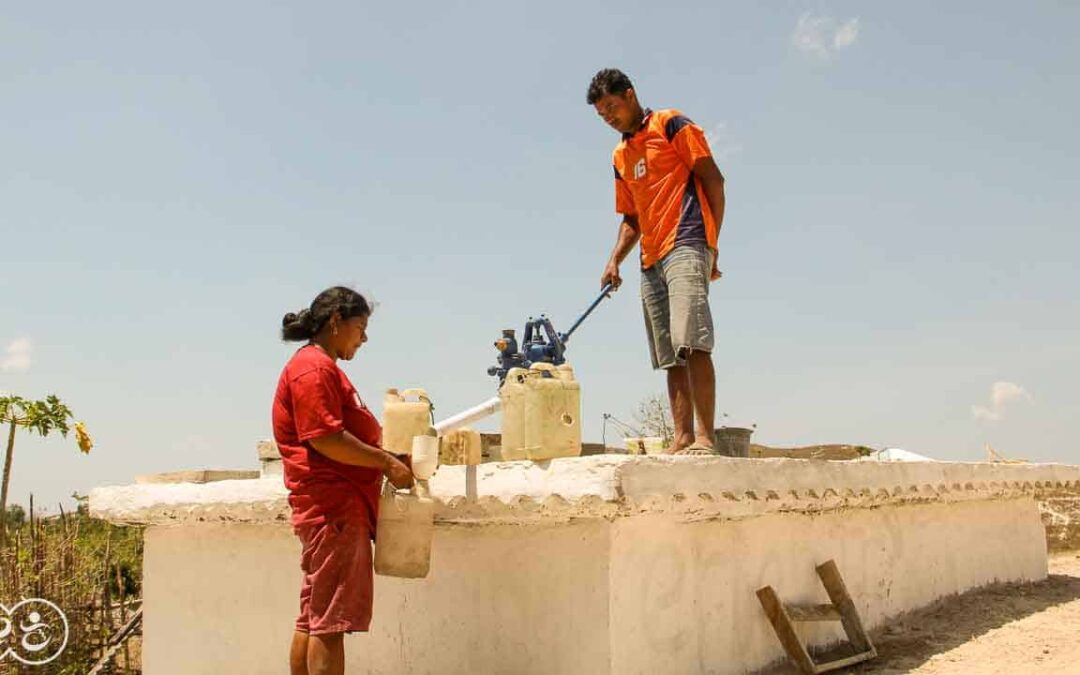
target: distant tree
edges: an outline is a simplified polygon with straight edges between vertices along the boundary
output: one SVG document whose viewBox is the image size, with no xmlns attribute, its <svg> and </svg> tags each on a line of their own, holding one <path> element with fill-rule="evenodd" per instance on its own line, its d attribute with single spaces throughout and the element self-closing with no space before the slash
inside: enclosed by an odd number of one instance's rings
<svg viewBox="0 0 1080 675">
<path fill-rule="evenodd" d="M 75 491 L 71 496 L 76 503 L 76 512 L 80 515 L 85 516 L 89 516 L 88 499 L 88 495 L 82 495 Z"/>
<path fill-rule="evenodd" d="M 653 394 L 640 402 L 635 418 L 645 435 L 661 437 L 665 447 L 671 446 L 674 439 L 674 425 L 669 403 L 667 396 L 660 394 Z"/>
<path fill-rule="evenodd" d="M 8 529 L 11 530 L 21 527 L 26 521 L 26 513 L 24 508 L 18 504 L 13 504 L 7 507 L 5 518 L 6 524 Z"/>
<path fill-rule="evenodd" d="M 68 422 L 73 416 L 69 408 L 55 395 L 49 395 L 43 400 L 31 401 L 18 396 L 0 396 L 0 428 L 5 425 L 9 427 L 0 494 L 0 546 L 7 546 L 7 503 L 11 473 L 16 429 L 20 428 L 37 433 L 44 438 L 55 431 L 66 437 L 69 430 Z M 82 452 L 88 453 L 93 445 L 82 423 L 76 423 L 77 442 Z"/>
</svg>

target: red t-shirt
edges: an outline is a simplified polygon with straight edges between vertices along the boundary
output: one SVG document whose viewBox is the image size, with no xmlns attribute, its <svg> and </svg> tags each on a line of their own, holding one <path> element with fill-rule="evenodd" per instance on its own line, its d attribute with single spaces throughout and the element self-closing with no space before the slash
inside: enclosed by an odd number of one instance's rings
<svg viewBox="0 0 1080 675">
<path fill-rule="evenodd" d="M 379 469 L 344 464 L 322 455 L 308 443 L 313 439 L 345 430 L 367 444 L 380 446 L 382 431 L 379 422 L 359 397 L 355 388 L 333 359 L 318 346 L 307 345 L 296 352 L 283 369 L 275 393 L 272 416 L 274 437 L 283 460 L 285 485 L 288 489 L 293 524 L 317 524 L 329 519 L 360 518 L 374 534 L 382 474 Z"/>
</svg>

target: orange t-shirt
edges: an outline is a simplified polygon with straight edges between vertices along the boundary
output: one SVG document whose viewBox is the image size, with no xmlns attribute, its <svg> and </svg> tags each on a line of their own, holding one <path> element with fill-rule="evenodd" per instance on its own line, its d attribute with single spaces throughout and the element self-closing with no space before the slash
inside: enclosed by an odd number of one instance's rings
<svg viewBox="0 0 1080 675">
<path fill-rule="evenodd" d="M 613 153 L 615 178 L 616 212 L 637 217 L 641 235 L 641 267 L 647 269 L 665 256 L 678 245 L 701 243 L 716 251 L 718 229 L 701 184 L 692 172 L 693 165 L 699 159 L 711 156 L 703 130 L 675 109 L 654 111 L 647 110 L 641 127 L 635 134 L 625 134 Z"/>
</svg>

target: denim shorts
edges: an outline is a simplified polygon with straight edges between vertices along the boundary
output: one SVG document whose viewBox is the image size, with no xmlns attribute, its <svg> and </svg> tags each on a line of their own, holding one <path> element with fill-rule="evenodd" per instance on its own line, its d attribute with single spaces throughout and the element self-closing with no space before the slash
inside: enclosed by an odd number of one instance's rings
<svg viewBox="0 0 1080 675">
<path fill-rule="evenodd" d="M 714 345 L 714 327 L 708 300 L 708 293 L 714 253 L 704 243 L 678 246 L 650 268 L 641 272 L 641 292 L 646 329 L 653 369 L 664 369 L 685 365 L 687 356 L 693 351 L 712 352 Z"/>
</svg>

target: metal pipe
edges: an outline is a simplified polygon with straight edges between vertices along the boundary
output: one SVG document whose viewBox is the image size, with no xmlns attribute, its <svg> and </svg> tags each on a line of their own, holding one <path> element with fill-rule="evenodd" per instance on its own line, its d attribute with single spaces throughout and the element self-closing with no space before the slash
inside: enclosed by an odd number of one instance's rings
<svg viewBox="0 0 1080 675">
<path fill-rule="evenodd" d="M 567 342 L 572 334 L 578 327 L 591 313 L 602 300 L 606 297 L 610 297 L 610 294 L 613 290 L 613 284 L 609 282 L 603 288 L 600 294 L 587 309 L 575 322 L 570 329 L 560 336 L 563 343 Z"/>
<path fill-rule="evenodd" d="M 438 435 L 442 435 L 449 431 L 462 427 L 494 414 L 500 410 L 501 406 L 501 401 L 499 397 L 495 396 L 478 405 L 456 414 L 434 425 Z"/>
</svg>

